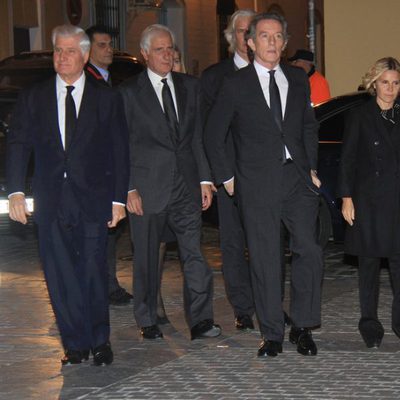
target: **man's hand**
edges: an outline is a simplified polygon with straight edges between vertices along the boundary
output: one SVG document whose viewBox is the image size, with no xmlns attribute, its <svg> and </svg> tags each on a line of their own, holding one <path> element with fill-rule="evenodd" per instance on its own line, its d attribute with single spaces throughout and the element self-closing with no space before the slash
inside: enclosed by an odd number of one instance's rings
<svg viewBox="0 0 400 400">
<path fill-rule="evenodd" d="M 229 196 L 233 196 L 234 194 L 234 178 L 232 178 L 232 179 L 225 183 L 224 182 L 224 187 Z"/>
<path fill-rule="evenodd" d="M 321 187 L 321 181 L 319 179 L 315 170 L 311 170 L 311 178 L 314 185 L 319 188 Z"/>
<path fill-rule="evenodd" d="M 107 223 L 108 227 L 111 228 L 115 227 L 118 223 L 118 222 L 126 217 L 126 213 L 125 208 L 123 205 L 119 204 L 113 204 L 112 207 L 112 220 Z"/>
<path fill-rule="evenodd" d="M 9 199 L 9 217 L 13 220 L 25 224 L 27 223 L 27 216 L 32 216 L 28 209 L 25 199 L 25 195 L 17 193 L 10 196 Z"/>
<path fill-rule="evenodd" d="M 132 191 L 128 193 L 127 202 L 127 208 L 129 212 L 135 214 L 139 216 L 143 216 L 143 212 L 142 201 L 141 197 L 138 192 L 139 191 Z"/>
<path fill-rule="evenodd" d="M 212 191 L 213 192 L 217 191 L 216 190 L 215 186 L 212 184 L 207 184 L 203 183 L 205 184 L 201 184 L 202 205 L 202 210 L 204 211 L 208 209 L 211 205 L 213 197 Z"/>
<path fill-rule="evenodd" d="M 343 198 L 342 199 L 342 214 L 347 223 L 352 227 L 355 219 L 355 210 L 353 202 L 351 197 L 345 197 Z"/>
</svg>

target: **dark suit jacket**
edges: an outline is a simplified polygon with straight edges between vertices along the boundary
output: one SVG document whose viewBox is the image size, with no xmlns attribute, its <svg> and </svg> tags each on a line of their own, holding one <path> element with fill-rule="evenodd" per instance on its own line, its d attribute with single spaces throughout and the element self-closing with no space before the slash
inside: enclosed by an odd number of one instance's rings
<svg viewBox="0 0 400 400">
<path fill-rule="evenodd" d="M 289 85 L 282 133 L 276 124 L 265 100 L 254 65 L 249 65 L 226 78 L 208 118 L 204 137 L 206 149 L 217 183 L 221 183 L 235 176 L 235 189 L 239 201 L 252 206 L 263 206 L 279 202 L 279 195 L 281 188 L 283 143 L 287 146 L 295 164 L 308 187 L 314 191 L 319 191 L 312 183 L 309 170 L 316 169 L 317 163 L 318 140 L 317 131 L 318 126 L 311 106 L 308 79 L 304 71 L 293 67 L 280 65 L 289 83 Z M 232 133 L 235 149 L 235 159 L 234 168 L 231 167 L 226 151 L 225 138 L 230 127 Z"/>
<path fill-rule="evenodd" d="M 202 91 L 201 104 L 203 119 L 206 123 L 206 119 L 212 107 L 226 75 L 230 75 L 236 71 L 234 63 L 233 58 L 229 58 L 217 63 L 210 66 L 204 70 L 201 76 L 201 89 Z"/>
<path fill-rule="evenodd" d="M 130 135 L 130 154 L 131 160 L 129 190 L 137 189 L 142 198 L 144 212 L 156 213 L 164 209 L 169 201 L 173 186 L 174 172 L 176 168 L 181 173 L 195 201 L 201 204 L 200 189 L 200 181 L 211 181 L 210 171 L 203 147 L 202 136 L 202 127 L 199 98 L 199 84 L 196 78 L 180 73 L 172 73 L 177 101 L 179 124 L 179 143 L 175 146 L 172 141 L 164 113 L 147 73 L 146 69 L 145 71 L 125 82 L 119 87 L 123 96 L 125 109 Z"/>
<path fill-rule="evenodd" d="M 338 197 L 352 197 L 356 216 L 353 227 L 348 226 L 346 230 L 345 251 L 351 254 L 375 257 L 386 257 L 392 255 L 394 251 L 400 251 L 399 243 L 400 239 L 400 183 L 399 179 L 400 169 L 400 141 L 395 139 L 400 136 L 400 124 L 394 125 L 392 134 L 388 133 L 374 96 L 370 101 L 352 111 L 346 123 L 345 127 L 337 190 Z"/>
<path fill-rule="evenodd" d="M 24 191 L 26 170 L 30 154 L 33 148 L 35 165 L 34 178 L 35 219 L 40 223 L 47 223 L 52 221 L 56 215 L 65 173 L 75 195 L 79 202 L 83 213 L 88 222 L 98 222 L 110 220 L 113 201 L 125 203 L 128 177 L 128 142 L 127 129 L 120 95 L 109 88 L 98 85 L 86 79 L 76 130 L 68 152 L 64 151 L 58 124 L 56 89 L 55 77 L 47 81 L 36 85 L 22 92 L 17 103 L 10 133 L 7 138 L 8 145 L 7 178 L 9 193 Z"/>
</svg>

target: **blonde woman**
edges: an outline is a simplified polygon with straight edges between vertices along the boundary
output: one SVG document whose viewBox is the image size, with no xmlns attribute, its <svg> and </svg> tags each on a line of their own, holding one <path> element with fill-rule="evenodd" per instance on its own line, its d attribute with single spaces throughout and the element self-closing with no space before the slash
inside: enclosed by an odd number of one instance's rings
<svg viewBox="0 0 400 400">
<path fill-rule="evenodd" d="M 400 161 L 400 106 L 397 99 L 400 91 L 400 64 L 395 58 L 387 57 L 379 60 L 372 66 L 363 79 L 364 86 L 371 95 L 371 100 L 352 111 L 346 124 L 339 175 L 338 195 L 343 199 L 342 214 L 348 225 L 346 230 L 345 245 L 345 252 L 359 257 L 359 295 L 361 315 L 358 328 L 367 347 L 379 347 L 384 334 L 384 329 L 378 318 L 379 275 L 381 258 L 388 258 L 394 294 L 392 309 L 392 328 L 396 335 L 400 337 Z"/>
</svg>

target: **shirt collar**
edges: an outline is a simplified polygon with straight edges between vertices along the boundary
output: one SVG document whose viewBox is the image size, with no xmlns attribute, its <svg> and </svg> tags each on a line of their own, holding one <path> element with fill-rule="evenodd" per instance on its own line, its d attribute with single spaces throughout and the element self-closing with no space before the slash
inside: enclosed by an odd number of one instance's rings
<svg viewBox="0 0 400 400">
<path fill-rule="evenodd" d="M 105 81 L 107 81 L 109 75 L 109 71 L 106 69 L 102 68 L 98 66 L 92 62 L 90 60 L 90 62 L 100 73 Z"/>
<path fill-rule="evenodd" d="M 56 84 L 58 89 L 65 89 L 66 86 L 71 86 L 71 85 L 75 87 L 75 91 L 79 91 L 83 90 L 85 83 L 86 78 L 85 75 L 82 70 L 82 73 L 80 77 L 73 84 L 69 84 L 64 81 L 60 76 L 61 75 L 57 74 L 56 79 Z"/>
<path fill-rule="evenodd" d="M 170 83 L 172 83 L 172 76 L 170 72 L 165 76 L 164 77 L 159 75 L 154 72 L 149 68 L 147 68 L 147 73 L 150 80 L 153 86 L 154 87 L 160 84 L 161 83 L 161 79 L 167 78 L 167 82 Z"/>
<path fill-rule="evenodd" d="M 233 58 L 235 66 L 239 69 L 246 67 L 249 63 L 244 59 L 236 52 L 235 53 Z"/>
<path fill-rule="evenodd" d="M 268 74 L 271 69 L 266 68 L 255 60 L 254 61 L 253 63 L 257 73 L 260 76 L 269 76 L 269 74 Z M 280 65 L 278 64 L 277 66 L 272 69 L 276 71 L 282 72 Z"/>
</svg>

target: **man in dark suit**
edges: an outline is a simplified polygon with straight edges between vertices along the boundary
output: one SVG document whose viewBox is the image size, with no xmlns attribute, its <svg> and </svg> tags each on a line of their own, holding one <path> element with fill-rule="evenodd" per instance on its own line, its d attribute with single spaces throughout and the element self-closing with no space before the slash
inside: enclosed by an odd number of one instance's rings
<svg viewBox="0 0 400 400">
<path fill-rule="evenodd" d="M 157 325 L 157 294 L 159 290 L 158 265 L 160 244 L 165 225 L 169 226 L 177 237 L 183 269 L 184 281 L 184 305 L 187 322 L 191 330 L 191 339 L 219 336 L 222 329 L 213 323 L 213 295 L 212 272 L 206 263 L 200 250 L 201 212 L 210 206 L 212 199 L 211 176 L 202 141 L 202 127 L 199 100 L 199 84 L 196 79 L 184 74 L 171 72 L 173 65 L 174 41 L 172 32 L 165 26 L 156 24 L 148 27 L 142 33 L 140 45 L 142 54 L 147 63 L 147 69 L 121 86 L 130 135 L 130 153 L 131 161 L 129 189 L 127 207 L 130 213 L 130 223 L 135 250 L 134 255 L 134 301 L 135 317 L 143 337 L 149 339 L 162 338 L 162 333 Z"/>
<path fill-rule="evenodd" d="M 86 32 L 90 40 L 91 44 L 89 59 L 85 66 L 86 73 L 89 78 L 100 84 L 108 86 L 112 86 L 112 82 L 109 70 L 109 66 L 113 63 L 113 52 L 112 39 L 110 34 L 105 27 L 94 25 L 87 29 Z M 113 305 L 125 305 L 131 302 L 133 296 L 120 286 L 117 278 L 116 269 L 117 264 L 116 251 L 116 247 L 117 241 L 120 237 L 123 224 L 120 224 L 116 227 L 108 230 L 107 247 L 108 281 L 109 302 Z"/>
<path fill-rule="evenodd" d="M 236 328 L 240 330 L 254 329 L 252 318 L 254 311 L 254 303 L 251 284 L 250 272 L 246 256 L 246 248 L 245 237 L 238 208 L 233 198 L 227 194 L 222 185 L 217 194 L 220 243 L 223 264 L 222 268 L 227 296 L 234 312 Z M 225 37 L 229 44 L 229 50 L 234 56 L 209 67 L 201 75 L 202 99 L 202 107 L 203 118 L 205 122 L 225 76 L 249 65 L 248 50 L 245 35 L 251 20 L 255 13 L 251 10 L 238 10 L 232 16 L 225 32 Z M 233 166 L 234 160 L 234 149 L 232 135 L 228 134 L 226 138 L 226 148 L 229 161 Z"/>
<path fill-rule="evenodd" d="M 120 96 L 108 88 L 96 85 L 86 78 L 83 70 L 89 56 L 90 42 L 84 31 L 78 27 L 66 25 L 54 28 L 52 35 L 54 50 L 54 66 L 57 76 L 22 92 L 17 104 L 10 133 L 8 137 L 7 164 L 10 216 L 13 220 L 26 224 L 28 212 L 23 194 L 26 169 L 32 149 L 35 157 L 34 186 L 35 212 L 34 217 L 38 226 L 40 253 L 48 289 L 65 352 L 62 364 L 78 364 L 87 359 L 91 349 L 95 365 L 109 364 L 114 360 L 109 339 L 110 332 L 107 291 L 106 251 L 107 228 L 114 227 L 125 215 L 124 205 L 126 198 L 128 159 L 127 149 L 128 143 L 127 130 Z"/>
<path fill-rule="evenodd" d="M 263 339 L 258 356 L 275 356 L 281 352 L 284 335 L 284 318 L 281 299 L 280 227 L 282 220 L 291 234 L 292 266 L 291 315 L 293 323 L 290 334 L 290 341 L 297 344 L 298 352 L 305 355 L 316 355 L 317 349 L 309 328 L 320 325 L 320 290 L 322 275 L 322 252 L 316 240 L 316 225 L 319 201 L 318 190 L 320 183 L 316 174 L 318 141 L 317 134 L 317 124 L 310 101 L 309 85 L 304 71 L 280 63 L 281 54 L 287 42 L 287 24 L 282 16 L 275 14 L 260 14 L 253 19 L 249 26 L 248 45 L 254 53 L 254 63 L 226 78 L 208 118 L 205 133 L 205 144 L 217 183 L 223 183 L 228 193 L 236 198 L 243 219 L 249 253 L 255 305 Z M 233 168 L 227 155 L 225 139 L 230 127 L 235 149 L 235 162 Z"/>
</svg>

